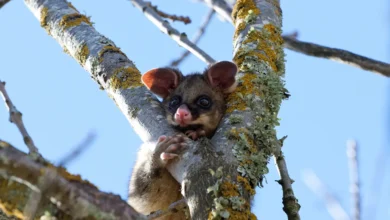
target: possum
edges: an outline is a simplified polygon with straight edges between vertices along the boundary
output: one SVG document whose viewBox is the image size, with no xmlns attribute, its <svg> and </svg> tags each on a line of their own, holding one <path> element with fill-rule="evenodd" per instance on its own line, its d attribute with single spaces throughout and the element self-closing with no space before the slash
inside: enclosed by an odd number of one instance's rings
<svg viewBox="0 0 390 220">
<path fill-rule="evenodd" d="M 232 62 L 226 61 L 222 61 L 214 64 L 209 67 L 202 73 L 195 73 L 184 76 L 178 69 L 168 68 L 158 68 L 152 69 L 143 74 L 142 79 L 143 84 L 153 93 L 162 99 L 162 105 L 165 111 L 167 122 L 177 130 L 184 133 L 186 135 L 179 134 L 172 136 L 160 136 L 157 143 L 151 144 L 153 146 L 142 146 L 137 158 L 132 174 L 129 186 L 129 192 L 128 203 L 137 211 L 146 215 L 158 210 L 165 209 L 174 202 L 183 198 L 180 192 L 180 185 L 171 175 L 165 167 L 172 160 L 179 157 L 180 152 L 186 148 L 186 137 L 196 140 L 201 137 L 211 138 L 213 135 L 225 111 L 225 95 L 234 91 L 237 84 L 235 78 L 237 71 L 237 66 Z M 179 211 L 159 218 L 161 220 L 168 220 L 185 219 L 184 209 Z"/>
</svg>

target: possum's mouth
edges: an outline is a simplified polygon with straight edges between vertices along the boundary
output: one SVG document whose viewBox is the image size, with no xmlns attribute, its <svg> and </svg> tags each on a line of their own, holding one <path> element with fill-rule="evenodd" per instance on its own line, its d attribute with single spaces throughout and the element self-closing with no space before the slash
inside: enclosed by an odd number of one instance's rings
<svg viewBox="0 0 390 220">
<path fill-rule="evenodd" d="M 199 124 L 186 124 L 185 127 L 184 127 L 179 124 L 180 125 L 174 125 L 175 128 L 183 132 L 187 131 L 188 130 L 196 130 L 203 127 L 203 125 Z"/>
</svg>

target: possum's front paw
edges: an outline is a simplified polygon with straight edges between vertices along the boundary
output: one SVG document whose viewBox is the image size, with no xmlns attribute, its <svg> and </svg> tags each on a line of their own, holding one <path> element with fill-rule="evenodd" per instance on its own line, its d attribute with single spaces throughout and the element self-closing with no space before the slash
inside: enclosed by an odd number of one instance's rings
<svg viewBox="0 0 390 220">
<path fill-rule="evenodd" d="M 154 154 L 155 157 L 159 157 L 159 158 L 163 163 L 164 164 L 168 162 L 168 161 L 177 157 L 181 150 L 186 146 L 185 141 L 185 137 L 184 137 L 180 135 L 175 135 L 177 136 L 170 137 L 164 136 L 160 136 L 158 140 Z"/>
</svg>

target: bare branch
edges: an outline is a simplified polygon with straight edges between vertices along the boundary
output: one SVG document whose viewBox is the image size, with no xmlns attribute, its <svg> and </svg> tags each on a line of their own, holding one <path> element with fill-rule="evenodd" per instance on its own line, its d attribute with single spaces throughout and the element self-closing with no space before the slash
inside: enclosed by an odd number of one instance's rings
<svg viewBox="0 0 390 220">
<path fill-rule="evenodd" d="M 215 10 L 223 19 L 231 23 L 233 23 L 231 16 L 232 10 L 232 8 L 223 0 L 201 0 L 205 3 L 211 8 Z"/>
<path fill-rule="evenodd" d="M 352 205 L 352 213 L 351 211 L 352 220 L 360 220 L 361 218 L 361 202 L 360 187 L 359 174 L 358 153 L 357 144 L 355 140 L 349 140 L 347 143 L 347 155 L 349 164 L 350 184 L 350 189 Z"/>
<path fill-rule="evenodd" d="M 11 201 L 17 191 L 18 198 L 17 199 L 18 205 L 13 206 L 5 205 L 0 205 L 5 213 L 22 213 L 23 210 L 18 210 L 26 204 L 28 199 L 29 189 L 38 192 L 44 192 L 43 196 L 51 201 L 56 208 L 72 216 L 72 219 L 80 219 L 88 217 L 92 219 L 102 219 L 106 220 L 113 219 L 145 219 L 145 217 L 135 212 L 133 208 L 131 207 L 117 195 L 101 192 L 97 188 L 87 181 L 81 179 L 80 176 L 75 176 L 69 173 L 63 168 L 58 168 L 47 162 L 38 162 L 29 156 L 15 148 L 6 142 L 0 140 L 0 178 L 5 178 L 22 184 L 29 187 L 25 188 L 16 187 L 12 184 L 1 185 L 7 188 L 1 190 L 0 197 L 0 201 Z M 47 179 L 50 186 L 42 189 L 40 183 L 45 183 Z M 45 173 L 48 175 L 44 178 Z"/>
<path fill-rule="evenodd" d="M 89 146 L 91 146 L 96 137 L 96 135 L 94 132 L 90 132 L 81 143 L 78 144 L 74 149 L 74 150 L 67 155 L 62 158 L 58 164 L 58 166 L 63 167 L 67 164 L 68 164 L 73 160 L 80 156 L 80 154 L 86 150 Z"/>
<path fill-rule="evenodd" d="M 185 24 L 187 24 L 191 23 L 191 19 L 187 16 L 181 16 L 171 15 L 166 13 L 162 11 L 157 9 L 157 6 L 153 6 L 150 2 L 146 2 L 149 6 L 150 7 L 155 10 L 156 13 L 162 17 L 165 18 L 171 19 L 173 21 L 181 21 Z"/>
<path fill-rule="evenodd" d="M 160 218 L 164 216 L 173 212 L 178 212 L 179 210 L 183 210 L 187 208 L 188 208 L 187 201 L 184 199 L 182 199 L 173 203 L 166 209 L 157 211 L 147 216 L 147 219 L 150 220 Z"/>
<path fill-rule="evenodd" d="M 369 58 L 350 52 L 345 50 L 327 47 L 316 44 L 300 41 L 290 37 L 284 37 L 284 43 L 285 47 L 291 50 L 312 56 L 324 58 L 332 60 L 357 67 L 368 71 L 375 72 L 387 77 L 390 77 L 390 64 L 389 64 Z"/>
<path fill-rule="evenodd" d="M 300 204 L 298 203 L 298 199 L 295 197 L 294 192 L 292 186 L 293 180 L 290 178 L 287 167 L 286 162 L 282 153 L 281 149 L 279 147 L 279 153 L 274 153 L 275 164 L 277 167 L 278 172 L 281 179 L 277 182 L 282 186 L 283 192 L 283 209 L 287 215 L 289 220 L 296 219 L 300 219 L 300 216 L 298 210 L 300 210 Z"/>
<path fill-rule="evenodd" d="M 283 36 L 284 43 L 284 47 L 291 50 L 311 56 L 320 57 L 332 60 L 346 64 L 366 70 L 378 73 L 384 76 L 390 77 L 390 64 L 389 64 L 369 58 L 344 50 L 340 49 L 323 46 L 316 44 L 304 42 L 298 40 L 293 37 L 289 36 Z M 217 3 L 223 5 L 227 5 L 227 7 L 219 7 L 219 10 L 215 11 L 223 17 L 232 13 L 229 7 L 224 0 L 204 0 L 210 7 L 215 9 Z M 230 18 L 229 22 L 233 24 L 233 20 Z"/>
<path fill-rule="evenodd" d="M 348 220 L 350 219 L 348 215 L 336 197 L 329 192 L 326 187 L 313 171 L 309 170 L 308 170 L 303 173 L 303 179 L 307 187 L 313 191 L 318 196 L 322 198 L 326 206 L 328 212 L 332 217 L 333 219 L 338 220 Z"/>
<path fill-rule="evenodd" d="M 17 109 L 13 104 L 5 88 L 5 82 L 0 81 L 0 92 L 2 95 L 6 105 L 9 111 L 10 117 L 9 119 L 11 123 L 14 123 L 17 127 L 22 135 L 24 142 L 27 146 L 29 150 L 30 153 L 34 155 L 39 155 L 39 154 L 38 150 L 29 134 L 28 133 L 24 125 L 22 118 L 22 113 L 19 111 Z"/>
<path fill-rule="evenodd" d="M 11 1 L 9 0 L 0 0 L 0 9 L 6 4 Z"/>
<path fill-rule="evenodd" d="M 207 14 L 203 22 L 198 30 L 198 31 L 192 41 L 196 45 L 204 34 L 206 29 L 210 22 L 215 12 L 212 8 Z M 170 65 L 171 66 L 176 67 L 191 53 L 187 50 L 182 53 L 182 55 L 177 59 L 172 61 Z"/>
<path fill-rule="evenodd" d="M 215 60 L 202 50 L 196 45 L 189 40 L 185 33 L 181 33 L 177 30 L 172 27 L 168 22 L 164 20 L 156 13 L 152 7 L 151 7 L 145 2 L 141 0 L 130 0 L 134 6 L 141 10 L 149 20 L 153 23 L 164 33 L 168 35 L 181 46 L 189 51 L 204 62 L 205 62 L 209 65 L 216 62 Z"/>
</svg>

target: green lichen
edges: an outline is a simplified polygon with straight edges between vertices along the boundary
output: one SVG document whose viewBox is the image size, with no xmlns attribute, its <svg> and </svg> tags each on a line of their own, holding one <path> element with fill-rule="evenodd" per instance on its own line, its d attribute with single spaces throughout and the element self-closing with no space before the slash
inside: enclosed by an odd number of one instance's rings
<svg viewBox="0 0 390 220">
<path fill-rule="evenodd" d="M 209 214 L 208 219 L 253 219 L 253 215 L 250 210 L 250 206 L 248 202 L 241 196 L 240 185 L 232 181 L 229 176 L 223 178 L 222 167 L 218 167 L 217 171 L 210 170 L 210 172 L 217 180 L 214 185 L 209 187 L 207 190 L 208 193 L 212 192 L 213 200 L 213 207 Z"/>
<path fill-rule="evenodd" d="M 92 24 L 89 18 L 89 17 L 86 16 L 78 13 L 71 13 L 73 14 L 68 14 L 63 16 L 59 24 L 63 29 L 67 29 L 71 27 L 77 26 L 81 24 L 83 22 L 87 24 L 92 26 Z"/>
<path fill-rule="evenodd" d="M 242 116 L 236 115 L 231 115 L 229 118 L 229 123 L 232 124 L 232 125 L 241 123 L 243 119 Z"/>
<path fill-rule="evenodd" d="M 125 89 L 138 87 L 143 86 L 142 82 L 141 81 L 141 75 L 139 71 L 136 67 L 121 67 L 114 71 L 113 75 L 111 76 L 109 86 L 114 89 Z"/>
<path fill-rule="evenodd" d="M 82 44 L 81 48 L 77 51 L 75 57 L 78 62 L 83 66 L 84 66 L 86 61 L 88 57 L 90 52 L 89 51 L 88 47 L 86 43 Z"/>
</svg>

